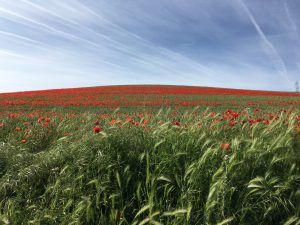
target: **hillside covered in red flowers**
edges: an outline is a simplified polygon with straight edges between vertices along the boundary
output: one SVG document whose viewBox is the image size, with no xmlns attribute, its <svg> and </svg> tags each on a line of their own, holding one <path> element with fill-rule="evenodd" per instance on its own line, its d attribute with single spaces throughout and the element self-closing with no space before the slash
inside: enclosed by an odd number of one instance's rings
<svg viewBox="0 0 300 225">
<path fill-rule="evenodd" d="M 121 86 L 108 86 L 64 89 L 60 89 L 7 93 L 0 94 L 0 106 L 17 105 L 28 105 L 32 106 L 36 105 L 40 106 L 42 105 L 46 106 L 50 105 L 65 106 L 71 105 L 78 106 L 82 105 L 103 106 L 189 106 L 196 106 L 201 105 L 206 106 L 231 105 L 243 104 L 250 105 L 263 104 L 274 105 L 300 105 L 300 93 L 263 91 L 219 88 L 200 87 L 188 86 L 154 85 L 125 85 Z"/>
</svg>

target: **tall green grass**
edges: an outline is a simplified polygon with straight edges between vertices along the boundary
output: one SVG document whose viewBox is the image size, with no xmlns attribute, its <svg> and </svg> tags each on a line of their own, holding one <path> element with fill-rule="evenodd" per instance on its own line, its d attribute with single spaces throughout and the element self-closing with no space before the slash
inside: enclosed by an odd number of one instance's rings
<svg viewBox="0 0 300 225">
<path fill-rule="evenodd" d="M 223 129 L 224 122 L 212 124 L 212 118 L 208 116 L 186 114 L 180 117 L 181 126 L 174 125 L 175 118 L 169 118 L 166 113 L 161 112 L 156 116 L 150 118 L 151 123 L 146 126 L 123 126 L 99 124 L 104 128 L 99 134 L 94 134 L 92 129 L 94 120 L 93 116 L 85 115 L 85 123 L 81 123 L 81 118 L 66 118 L 61 122 L 57 119 L 53 119 L 47 128 L 35 125 L 30 134 L 31 138 L 24 144 L 19 143 L 20 137 L 13 131 L 17 124 L 29 120 L 24 118 L 17 121 L 7 121 L 8 125 L 2 129 L 0 136 L 0 224 L 140 224 L 254 224 L 278 224 L 293 225 L 300 224 L 300 136 L 295 131 L 295 115 L 291 114 L 285 123 L 286 116 L 282 114 L 278 119 L 267 125 L 261 123 L 251 126 L 247 124 Z M 230 143 L 230 148 L 228 152 L 220 149 L 221 143 Z M 72 132 L 71 136 L 62 136 L 66 132 Z"/>
</svg>

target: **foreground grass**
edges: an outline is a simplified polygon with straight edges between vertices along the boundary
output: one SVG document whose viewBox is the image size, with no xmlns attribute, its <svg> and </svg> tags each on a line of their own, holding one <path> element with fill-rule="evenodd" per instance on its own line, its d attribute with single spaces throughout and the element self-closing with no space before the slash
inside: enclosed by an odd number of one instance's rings
<svg viewBox="0 0 300 225">
<path fill-rule="evenodd" d="M 295 130 L 295 114 L 281 116 L 267 125 L 259 123 L 249 126 L 248 124 L 223 129 L 223 122 L 213 124 L 210 116 L 200 116 L 185 115 L 180 118 L 181 122 L 180 126 L 174 124 L 174 120 L 161 114 L 151 118 L 151 123 L 146 126 L 109 126 L 99 123 L 103 130 L 97 134 L 92 133 L 94 119 L 90 115 L 85 116 L 85 123 L 81 123 L 82 118 L 60 120 L 56 117 L 46 128 L 37 125 L 30 131 L 31 138 L 25 143 L 20 143 L 20 137 L 13 130 L 19 124 L 28 120 L 24 119 L 7 121 L 7 126 L 3 127 L 0 136 L 0 222 L 4 224 L 159 224 L 300 224 L 300 154 L 300 136 Z M 229 149 L 220 149 L 220 144 L 229 143 Z M 72 135 L 64 135 L 67 131 Z"/>
</svg>

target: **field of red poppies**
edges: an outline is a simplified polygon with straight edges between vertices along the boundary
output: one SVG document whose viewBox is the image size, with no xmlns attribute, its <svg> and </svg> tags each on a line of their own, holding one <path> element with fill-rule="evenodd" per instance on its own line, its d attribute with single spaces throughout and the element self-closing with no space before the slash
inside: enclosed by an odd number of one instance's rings
<svg viewBox="0 0 300 225">
<path fill-rule="evenodd" d="M 4 224 L 263 224 L 300 224 L 300 155 L 300 93 L 236 90 L 228 89 L 174 86 L 149 86 L 117 86 L 8 93 L 0 94 L 0 222 Z"/>
<path fill-rule="evenodd" d="M 258 105 L 265 106 L 265 105 L 272 106 L 300 106 L 300 93 L 278 92 L 241 90 L 235 89 L 209 88 L 178 86 L 155 86 L 147 85 L 141 86 L 137 85 L 135 86 L 109 86 L 90 88 L 83 88 L 63 89 L 40 91 L 33 91 L 14 93 L 0 94 L 0 106 L 22 106 L 26 107 L 31 106 L 85 106 L 121 107 L 129 106 L 133 107 L 138 106 L 156 106 L 160 107 L 165 106 L 193 107 L 198 106 L 244 106 L 242 107 Z"/>
</svg>

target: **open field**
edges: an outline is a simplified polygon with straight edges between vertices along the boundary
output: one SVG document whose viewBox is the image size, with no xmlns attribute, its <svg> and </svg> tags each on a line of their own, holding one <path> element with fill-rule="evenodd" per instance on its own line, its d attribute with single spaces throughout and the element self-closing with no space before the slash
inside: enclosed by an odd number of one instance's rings
<svg viewBox="0 0 300 225">
<path fill-rule="evenodd" d="M 0 94 L 0 224 L 193 224 L 276 224 L 295 225 L 300 223 L 300 94 L 291 93 L 171 86 L 116 86 L 109 87 L 74 89 Z"/>
</svg>

